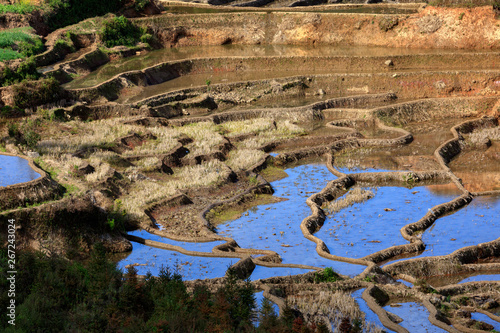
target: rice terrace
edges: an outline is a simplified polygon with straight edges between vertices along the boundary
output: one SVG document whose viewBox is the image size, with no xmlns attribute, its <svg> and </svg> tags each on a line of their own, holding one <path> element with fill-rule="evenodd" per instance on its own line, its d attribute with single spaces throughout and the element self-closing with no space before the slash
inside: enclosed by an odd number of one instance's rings
<svg viewBox="0 0 500 333">
<path fill-rule="evenodd" d="M 374 1 L 354 0 L 217 0 L 193 1 L 141 0 L 70 0 L 24 1 L 1 0 L 0 7 L 0 276 L 1 332 L 500 332 L 500 1 L 491 0 Z"/>
</svg>

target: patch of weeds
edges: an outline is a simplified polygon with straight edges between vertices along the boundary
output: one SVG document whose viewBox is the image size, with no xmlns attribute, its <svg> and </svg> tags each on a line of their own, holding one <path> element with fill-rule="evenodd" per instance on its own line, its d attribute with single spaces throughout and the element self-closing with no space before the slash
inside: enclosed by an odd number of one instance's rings
<svg viewBox="0 0 500 333">
<path fill-rule="evenodd" d="M 370 283 L 374 282 L 374 276 L 371 276 L 370 275 L 366 276 L 363 280 L 366 282 L 370 282 Z"/>
<path fill-rule="evenodd" d="M 20 109 L 21 108 L 14 107 L 7 105 L 6 105 L 0 108 L 0 117 L 5 118 L 9 118 L 21 116 L 25 115 L 25 114 L 24 110 Z"/>
<path fill-rule="evenodd" d="M 62 93 L 59 83 L 55 78 L 51 77 L 49 78 L 43 79 L 36 81 L 24 81 L 21 83 L 14 86 L 14 105 L 22 109 L 50 103 L 57 101 L 61 97 Z"/>
<path fill-rule="evenodd" d="M 0 83 L 4 86 L 12 85 L 13 84 L 18 83 L 24 80 L 36 80 L 42 76 L 38 72 L 36 68 L 36 64 L 33 58 L 29 58 L 25 61 L 24 61 L 14 70 L 13 70 L 7 66 L 0 75 Z"/>
<path fill-rule="evenodd" d="M 37 159 L 34 159 L 35 164 L 43 170 L 48 173 L 51 178 L 54 179 L 57 177 L 60 172 L 61 171 L 57 169 L 50 166 L 44 161 L 40 158 L 35 158 Z"/>
<path fill-rule="evenodd" d="M 23 2 L 18 2 L 20 3 L 8 4 L 0 4 L 0 14 L 11 13 L 21 14 L 25 14 L 30 13 L 38 9 L 39 9 L 39 7 L 31 4 Z"/>
<path fill-rule="evenodd" d="M 465 14 L 466 13 L 461 13 L 458 18 L 460 20 L 462 20 Z"/>
<path fill-rule="evenodd" d="M 138 11 L 139 12 L 143 11 L 145 7 L 149 4 L 150 1 L 148 0 L 135 0 L 134 9 Z"/>
<path fill-rule="evenodd" d="M 460 297 L 459 299 L 455 300 L 456 303 L 460 305 L 465 306 L 469 304 L 469 299 L 470 301 L 469 297 L 465 296 Z"/>
<path fill-rule="evenodd" d="M 328 267 L 323 270 L 324 271 L 318 272 L 317 271 L 314 275 L 314 282 L 316 283 L 329 282 L 335 282 L 342 279 L 340 277 L 331 267 Z"/>
<path fill-rule="evenodd" d="M 38 115 L 39 114 L 46 120 L 51 121 L 49 122 L 58 121 L 65 121 L 64 110 L 62 109 L 50 109 L 52 110 L 46 109 L 41 109 L 37 110 Z"/>
<path fill-rule="evenodd" d="M 442 303 L 440 307 L 440 311 L 446 314 L 447 313 L 449 312 L 450 307 L 446 304 Z"/>
<path fill-rule="evenodd" d="M 250 176 L 249 179 L 249 183 L 254 186 L 257 186 L 259 183 L 257 176 Z"/>
<path fill-rule="evenodd" d="M 412 188 L 416 185 L 415 184 L 418 180 L 418 178 L 414 173 L 410 172 L 402 176 L 403 180 L 404 180 L 407 186 L 407 187 Z"/>
<path fill-rule="evenodd" d="M 65 188 L 65 192 L 63 196 L 63 197 L 67 197 L 71 196 L 71 194 L 75 193 L 80 189 L 76 186 L 71 184 L 60 184 Z"/>
<path fill-rule="evenodd" d="M 134 46 L 140 41 L 142 34 L 143 36 L 146 32 L 142 29 L 134 24 L 123 16 L 119 17 L 115 17 L 111 19 L 104 22 L 102 30 L 100 34 L 103 42 L 106 47 L 110 48 L 116 46 L 122 45 L 127 46 Z"/>
<path fill-rule="evenodd" d="M 8 123 L 7 127 L 8 131 L 8 135 L 16 140 L 20 144 L 24 145 L 31 149 L 35 148 L 41 138 L 40 134 L 38 134 L 37 129 L 38 123 L 30 120 L 24 122 L 20 127 L 18 123 L 12 122 Z"/>
</svg>

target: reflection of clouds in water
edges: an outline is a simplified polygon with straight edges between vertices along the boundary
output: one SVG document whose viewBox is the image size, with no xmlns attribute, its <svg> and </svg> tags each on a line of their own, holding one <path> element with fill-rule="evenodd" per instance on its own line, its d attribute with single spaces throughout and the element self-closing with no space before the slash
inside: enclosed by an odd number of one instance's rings
<svg viewBox="0 0 500 333">
<path fill-rule="evenodd" d="M 30 181 L 39 178 L 41 175 L 33 170 L 29 165 L 28 161 L 22 158 L 15 156 L 0 155 L 0 186 L 6 186 Z"/>
</svg>

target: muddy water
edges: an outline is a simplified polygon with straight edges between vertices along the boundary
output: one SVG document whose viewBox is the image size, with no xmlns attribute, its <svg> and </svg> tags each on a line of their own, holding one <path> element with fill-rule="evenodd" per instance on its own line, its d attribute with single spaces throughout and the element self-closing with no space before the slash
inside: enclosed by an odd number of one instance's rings
<svg viewBox="0 0 500 333">
<path fill-rule="evenodd" d="M 28 161 L 20 157 L 14 156 L 9 156 L 0 154 L 0 187 L 5 186 L 21 183 L 27 182 L 41 177 L 41 175 L 33 170 L 29 165 Z"/>
<path fill-rule="evenodd" d="M 460 284 L 469 282 L 484 281 L 500 281 L 500 271 L 497 272 L 491 272 L 491 274 L 485 273 L 480 273 L 468 274 L 450 275 L 439 277 L 426 279 L 427 283 L 428 283 L 435 288 L 452 284 Z"/>
<path fill-rule="evenodd" d="M 417 221 L 422 217 L 434 206 L 452 200 L 455 196 L 437 195 L 432 191 L 432 186 L 418 187 L 410 189 L 402 187 L 389 187 L 365 188 L 375 195 L 363 203 L 356 203 L 335 213 L 328 214 L 324 226 L 315 235 L 324 241 L 332 254 L 345 257 L 360 258 L 392 246 L 405 244 L 408 242 L 400 235 L 400 230 L 403 226 Z"/>
<path fill-rule="evenodd" d="M 255 207 L 244 213 L 242 217 L 219 226 L 217 230 L 219 234 L 233 238 L 241 247 L 272 250 L 279 253 L 285 263 L 309 265 L 319 267 L 332 267 L 339 273 L 346 275 L 356 275 L 362 272 L 366 267 L 328 260 L 319 256 L 316 251 L 315 244 L 305 239 L 300 229 L 301 221 L 310 214 L 310 209 L 305 202 L 308 197 L 322 189 L 327 183 L 335 178 L 323 164 L 310 164 L 293 167 L 285 170 L 289 177 L 271 183 L 275 191 L 275 196 L 282 197 L 289 200 L 277 203 Z"/>
<path fill-rule="evenodd" d="M 494 142 L 488 149 L 484 150 L 465 151 L 456 157 L 449 165 L 452 171 L 460 178 L 461 178 L 466 189 L 472 192 L 476 192 L 496 190 L 500 190 L 500 142 Z"/>
<path fill-rule="evenodd" d="M 413 134 L 414 139 L 410 144 L 399 147 L 375 148 L 360 149 L 344 153 L 340 153 L 335 156 L 335 167 L 343 172 L 343 170 L 359 170 L 376 169 L 397 170 L 401 171 L 405 170 L 418 171 L 441 170 L 441 166 L 437 162 L 433 155 L 435 151 L 440 145 L 453 137 L 450 129 L 455 125 L 464 121 L 460 119 L 441 119 L 409 124 L 402 127 Z M 457 193 L 455 186 L 441 186 L 440 191 L 452 193 Z"/>
<path fill-rule="evenodd" d="M 128 71 L 139 70 L 165 62 L 187 59 L 202 58 L 233 57 L 269 57 L 273 56 L 294 57 L 306 57 L 367 56 L 386 56 L 451 53 L 451 50 L 390 48 L 362 46 L 332 46 L 324 45 L 311 47 L 288 45 L 218 45 L 214 46 L 199 46 L 176 48 L 169 48 L 153 51 L 143 55 L 133 56 L 108 63 L 89 74 L 78 78 L 64 85 L 65 88 L 71 89 L 89 87 L 103 82 L 118 74 Z M 227 81 L 235 81 L 263 79 L 297 75 L 318 74 L 327 74 L 332 72 L 323 70 L 291 68 L 281 72 L 264 71 L 258 76 L 254 75 L 239 79 L 229 76 L 221 77 L 217 72 L 204 74 L 202 80 L 193 80 L 192 85 L 204 85 L 206 79 L 211 79 L 213 84 Z M 179 89 L 190 85 L 182 85 Z M 182 81 L 176 80 L 180 85 Z M 259 72 L 258 68 L 253 70 Z"/>
<path fill-rule="evenodd" d="M 413 302 L 405 302 L 403 303 L 393 303 L 384 307 L 385 310 L 394 314 L 400 317 L 404 321 L 398 324 L 405 328 L 410 332 L 430 332 L 434 333 L 441 332 L 447 332 L 442 329 L 431 324 L 428 319 L 429 313 L 428 311 L 422 304 Z"/>
</svg>

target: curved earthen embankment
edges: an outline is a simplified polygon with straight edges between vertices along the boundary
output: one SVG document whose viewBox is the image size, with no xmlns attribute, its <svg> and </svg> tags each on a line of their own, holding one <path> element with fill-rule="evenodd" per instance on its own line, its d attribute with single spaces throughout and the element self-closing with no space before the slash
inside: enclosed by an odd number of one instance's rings
<svg viewBox="0 0 500 333">
<path fill-rule="evenodd" d="M 410 259 L 403 262 L 397 262 L 386 266 L 382 269 L 390 274 L 403 274 L 418 279 L 424 279 L 427 277 L 451 274 L 457 274 L 463 271 L 469 271 L 462 265 L 475 264 L 479 261 L 500 256 L 500 238 L 493 241 L 459 249 L 448 255 L 443 256 L 429 257 Z"/>
<path fill-rule="evenodd" d="M 81 75 L 87 74 L 110 61 L 109 55 L 96 47 L 98 46 L 93 46 L 89 51 L 83 54 L 76 59 L 55 64 L 52 69 L 49 70 L 44 73 L 45 76 L 53 76 L 61 83 L 66 83 L 72 80 L 72 75 L 76 74 Z"/>
<path fill-rule="evenodd" d="M 63 187 L 50 178 L 48 174 L 37 166 L 35 164 L 32 159 L 24 156 L 6 153 L 2 153 L 3 155 L 14 156 L 27 160 L 31 168 L 36 172 L 40 174 L 40 177 L 28 182 L 0 187 L 0 211 L 31 205 L 59 198 L 63 194 L 64 190 Z"/>
<path fill-rule="evenodd" d="M 471 133 L 478 128 L 483 128 L 486 126 L 498 126 L 498 119 L 491 117 L 482 117 L 484 118 L 464 122 L 455 126 L 451 130 L 454 138 L 447 141 L 437 148 L 434 154 L 435 157 L 444 170 L 450 173 L 453 181 L 461 190 L 468 193 L 468 191 L 464 188 L 460 179 L 452 173 L 451 169 L 448 167 L 448 163 L 463 150 L 464 143 L 463 134 Z M 496 193 L 500 193 L 500 191 L 496 191 Z"/>
<path fill-rule="evenodd" d="M 500 69 L 496 64 L 498 53 L 491 52 L 475 53 L 463 53 L 419 54 L 400 55 L 334 56 L 247 56 L 196 58 L 192 58 L 159 63 L 141 70 L 129 71 L 118 74 L 94 87 L 102 90 L 120 83 L 141 86 L 155 85 L 182 76 L 196 74 L 226 73 L 231 72 L 237 73 L 261 71 L 271 71 L 280 75 L 307 74 L 336 73 L 393 73 L 401 71 L 438 70 L 489 70 Z M 58 64 L 53 69 L 44 74 L 52 75 L 66 83 L 72 80 L 70 73 L 86 74 L 101 65 L 109 62 L 109 55 L 94 47 L 94 49 L 74 60 Z M 82 90 L 75 81 L 74 89 Z M 391 61 L 391 65 L 386 65 L 387 61 Z M 299 70 L 305 67 L 309 70 Z"/>
<path fill-rule="evenodd" d="M 1 227 L 0 242 L 7 242 L 7 225 L 9 220 L 15 220 L 16 230 L 16 248 L 21 249 L 33 249 L 52 254 L 66 255 L 70 252 L 78 251 L 89 253 L 94 243 L 101 242 L 109 252 L 123 252 L 131 250 L 131 244 L 116 231 L 109 231 L 106 224 L 106 213 L 93 203 L 92 195 L 87 194 L 79 197 L 69 197 L 43 204 L 39 206 L 10 210 L 0 214 L 0 223 Z"/>
<path fill-rule="evenodd" d="M 443 316 L 433 303 L 430 300 L 431 296 L 412 289 L 410 293 L 405 290 L 398 290 L 389 285 L 371 285 L 363 292 L 362 297 L 365 301 L 370 309 L 376 314 L 384 326 L 396 332 L 409 332 L 408 330 L 400 325 L 398 325 L 399 321 L 395 319 L 393 314 L 389 314 L 382 306 L 390 298 L 389 296 L 396 298 L 401 297 L 408 301 L 419 301 L 429 312 L 429 321 L 435 326 L 452 333 L 458 333 L 462 332 L 450 325 L 451 323 L 447 317 Z"/>
<path fill-rule="evenodd" d="M 250 274 L 254 269 L 248 265 L 259 265 L 267 267 L 285 267 L 318 270 L 318 267 L 299 264 L 282 264 L 281 259 L 276 252 L 268 250 L 248 249 L 240 248 L 236 242 L 230 238 L 220 236 L 213 232 L 213 227 L 207 218 L 213 211 L 226 209 L 252 199 L 258 194 L 272 194 L 273 191 L 269 183 L 261 176 L 254 173 L 255 170 L 260 170 L 267 162 L 268 154 L 260 160 L 248 168 L 246 172 L 249 176 L 253 176 L 257 179 L 258 184 L 226 200 L 215 202 L 210 204 L 199 213 L 197 218 L 202 226 L 201 235 L 197 237 L 185 237 L 172 234 L 159 230 L 146 224 L 141 225 L 143 229 L 153 234 L 179 241 L 198 242 L 225 241 L 224 243 L 216 246 L 212 249 L 212 253 L 187 250 L 181 247 L 144 239 L 140 237 L 129 235 L 124 235 L 127 239 L 147 245 L 178 252 L 188 255 L 210 257 L 223 257 L 240 258 L 241 260 L 234 265 L 238 270 L 242 266 L 246 267 L 243 271 Z M 190 199 L 182 194 L 173 197 L 151 205 L 145 208 L 145 212 L 154 224 L 155 222 L 152 212 L 159 207 L 184 205 L 192 203 Z M 251 255 L 262 255 L 252 259 Z"/>
<path fill-rule="evenodd" d="M 276 165 L 282 165 L 296 161 L 305 158 L 313 156 L 320 156 L 326 153 L 338 152 L 346 149 L 350 149 L 366 147 L 390 147 L 402 145 L 410 143 L 413 139 L 413 136 L 407 131 L 403 129 L 386 126 L 380 122 L 376 121 L 378 127 L 387 131 L 392 131 L 401 135 L 391 139 L 367 139 L 356 137 L 356 131 L 352 129 L 350 135 L 344 135 L 337 137 L 341 140 L 334 140 L 333 142 L 314 148 L 310 148 L 300 149 L 289 152 L 285 152 L 280 154 L 274 158 Z M 334 121 L 326 124 L 326 127 L 334 129 L 340 127 L 344 127 L 348 125 L 352 125 L 352 121 Z M 363 121 L 359 120 L 359 122 L 367 122 Z M 342 138 L 346 136 L 348 138 Z"/>
</svg>

